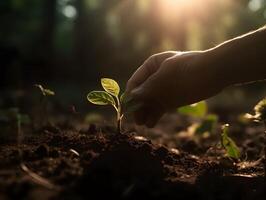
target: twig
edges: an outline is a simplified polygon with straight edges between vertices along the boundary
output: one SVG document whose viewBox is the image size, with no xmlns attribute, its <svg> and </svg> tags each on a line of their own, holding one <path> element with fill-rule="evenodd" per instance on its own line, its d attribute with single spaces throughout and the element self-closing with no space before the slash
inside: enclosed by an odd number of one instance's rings
<svg viewBox="0 0 266 200">
<path fill-rule="evenodd" d="M 60 187 L 56 186 L 53 184 L 48 180 L 40 176 L 34 172 L 29 169 L 24 163 L 21 163 L 20 166 L 22 170 L 23 171 L 31 178 L 34 183 L 35 181 L 35 183 L 47 188 L 47 189 L 54 190 L 58 190 L 59 188 Z"/>
</svg>

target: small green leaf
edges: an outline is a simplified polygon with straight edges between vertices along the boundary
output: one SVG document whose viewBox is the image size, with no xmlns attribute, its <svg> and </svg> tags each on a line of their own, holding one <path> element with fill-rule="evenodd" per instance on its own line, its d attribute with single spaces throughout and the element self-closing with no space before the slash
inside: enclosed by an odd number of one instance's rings
<svg viewBox="0 0 266 200">
<path fill-rule="evenodd" d="M 178 113 L 185 115 L 191 116 L 194 117 L 204 117 L 207 113 L 207 105 L 205 101 L 203 101 L 190 105 L 178 108 Z"/>
<path fill-rule="evenodd" d="M 240 156 L 240 152 L 237 146 L 233 140 L 228 136 L 228 132 L 229 126 L 228 124 L 224 124 L 226 125 L 222 126 L 221 143 L 222 145 L 225 149 L 228 157 L 234 158 L 238 159 Z"/>
<path fill-rule="evenodd" d="M 43 86 L 39 84 L 35 84 L 34 86 L 40 89 L 41 92 L 43 96 L 54 96 L 55 94 L 55 92 L 49 89 L 44 88 Z"/>
<path fill-rule="evenodd" d="M 106 92 L 107 92 L 112 95 L 116 97 L 118 97 L 120 90 L 120 88 L 118 84 L 115 80 L 107 78 L 102 78 L 101 81 L 102 86 Z"/>
<path fill-rule="evenodd" d="M 90 92 L 87 96 L 87 100 L 92 103 L 98 105 L 115 105 L 115 101 L 113 97 L 108 93 L 104 91 L 94 91 Z"/>
</svg>

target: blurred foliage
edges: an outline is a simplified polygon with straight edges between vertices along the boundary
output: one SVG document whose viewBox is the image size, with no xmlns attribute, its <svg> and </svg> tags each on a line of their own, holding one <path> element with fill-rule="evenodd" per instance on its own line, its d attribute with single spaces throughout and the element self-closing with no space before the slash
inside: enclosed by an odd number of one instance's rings
<svg viewBox="0 0 266 200">
<path fill-rule="evenodd" d="M 266 0 L 140 0 L 29 0 L 25 1 L 17 0 L 5 0 L 0 2 L 0 61 L 1 69 L 0 86 L 17 88 L 37 82 L 50 81 L 64 82 L 66 80 L 79 83 L 93 84 L 101 77 L 105 76 L 112 77 L 120 81 L 125 81 L 136 68 L 151 54 L 165 50 L 193 50 L 209 48 L 227 39 L 249 31 L 265 24 L 266 12 Z"/>
<path fill-rule="evenodd" d="M 200 118 L 204 117 L 207 113 L 207 109 L 208 111 L 207 105 L 205 101 L 201 101 L 201 102 L 186 106 L 185 106 L 178 108 L 178 113 L 185 115 L 191 116 L 194 117 L 202 117 Z"/>
<path fill-rule="evenodd" d="M 228 158 L 233 158 L 238 159 L 240 156 L 240 151 L 238 147 L 234 141 L 228 136 L 229 129 L 229 125 L 228 124 L 224 124 L 226 125 L 223 125 L 222 129 L 221 138 L 221 144 L 226 151 L 226 156 L 230 157 Z"/>
<path fill-rule="evenodd" d="M 192 124 L 191 127 L 191 131 L 194 133 L 192 134 L 205 135 L 203 134 L 208 135 L 213 132 L 215 127 L 216 127 L 218 120 L 218 116 L 214 114 L 208 114 L 208 106 L 205 100 L 197 103 L 181 107 L 177 109 L 177 112 L 180 114 L 188 116 L 198 120 L 198 122 Z"/>
</svg>

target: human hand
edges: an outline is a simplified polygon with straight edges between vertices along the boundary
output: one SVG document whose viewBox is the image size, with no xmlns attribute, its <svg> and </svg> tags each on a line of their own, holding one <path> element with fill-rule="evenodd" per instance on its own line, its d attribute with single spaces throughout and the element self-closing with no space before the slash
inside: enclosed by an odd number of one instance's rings
<svg viewBox="0 0 266 200">
<path fill-rule="evenodd" d="M 208 65 L 208 56 L 206 57 L 204 52 L 199 51 L 197 52 L 172 52 L 172 51 L 153 55 L 144 62 L 137 70 L 128 81 L 126 92 L 131 94 L 134 100 L 139 101 L 142 105 L 134 114 L 135 120 L 138 125 L 145 125 L 148 127 L 153 127 L 165 112 L 178 107 L 194 103 L 212 96 L 216 94 L 224 88 L 223 84 L 215 80 L 214 71 L 210 65 Z"/>
</svg>

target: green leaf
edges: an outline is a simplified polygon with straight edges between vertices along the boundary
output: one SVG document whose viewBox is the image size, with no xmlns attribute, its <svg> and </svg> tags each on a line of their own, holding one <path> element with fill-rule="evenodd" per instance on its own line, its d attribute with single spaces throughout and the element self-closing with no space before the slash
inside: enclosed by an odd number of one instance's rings
<svg viewBox="0 0 266 200">
<path fill-rule="evenodd" d="M 205 134 L 203 133 L 208 132 L 210 133 L 214 130 L 216 123 L 217 125 L 218 119 L 217 115 L 212 114 L 208 114 L 210 115 L 207 115 L 196 130 L 195 133 L 200 134 Z"/>
<path fill-rule="evenodd" d="M 92 103 L 98 105 L 115 105 L 115 101 L 113 97 L 108 93 L 104 91 L 94 91 L 90 92 L 87 96 L 87 100 Z"/>
<path fill-rule="evenodd" d="M 115 80 L 107 78 L 102 78 L 101 81 L 102 86 L 106 92 L 107 92 L 112 95 L 116 97 L 118 97 L 120 90 L 120 88 L 118 84 Z"/>
<path fill-rule="evenodd" d="M 240 156 L 240 152 L 235 142 L 228 136 L 228 132 L 229 126 L 228 124 L 224 124 L 226 125 L 222 126 L 221 143 L 224 148 L 225 148 L 227 156 L 229 157 L 238 159 Z"/>
<path fill-rule="evenodd" d="M 178 108 L 178 113 L 185 115 L 191 116 L 194 117 L 204 117 L 207 113 L 207 103 L 204 101 L 203 101 L 190 105 Z"/>
<path fill-rule="evenodd" d="M 40 89 L 41 92 L 43 96 L 54 96 L 55 94 L 55 92 L 49 89 L 44 88 L 43 86 L 39 84 L 35 84 L 34 86 Z"/>
</svg>

